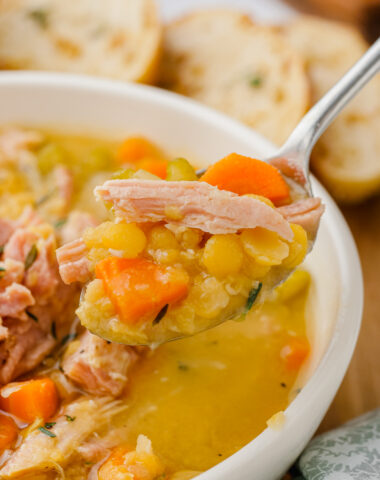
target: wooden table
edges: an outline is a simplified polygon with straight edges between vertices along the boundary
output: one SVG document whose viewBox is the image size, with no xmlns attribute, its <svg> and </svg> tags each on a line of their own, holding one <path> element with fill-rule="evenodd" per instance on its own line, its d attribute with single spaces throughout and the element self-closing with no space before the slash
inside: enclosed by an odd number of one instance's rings
<svg viewBox="0 0 380 480">
<path fill-rule="evenodd" d="M 365 297 L 363 321 L 357 346 L 350 366 L 343 382 L 319 430 L 323 431 L 333 428 L 346 421 L 365 412 L 380 406 L 380 196 L 362 205 L 342 208 L 344 214 L 356 240 L 361 259 L 364 278 Z"/>
</svg>

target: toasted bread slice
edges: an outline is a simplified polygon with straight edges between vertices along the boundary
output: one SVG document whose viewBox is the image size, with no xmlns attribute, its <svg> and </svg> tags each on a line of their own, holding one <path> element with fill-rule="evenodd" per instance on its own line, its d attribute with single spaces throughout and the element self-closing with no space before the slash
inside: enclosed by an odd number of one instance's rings
<svg viewBox="0 0 380 480">
<path fill-rule="evenodd" d="M 380 189 L 380 78 L 374 78 L 343 111 L 327 130 L 318 143 L 312 157 L 312 166 L 336 199 L 344 203 L 354 203 L 365 199 Z M 304 16 L 282 29 L 286 37 L 305 59 L 312 86 L 312 99 L 315 103 L 355 62 L 369 46 L 355 28 L 335 22 Z"/>
<path fill-rule="evenodd" d="M 307 109 L 309 101 L 309 86 L 303 63 L 300 57 L 273 28 L 255 25 L 248 17 L 235 11 L 213 10 L 198 12 L 169 24 L 164 31 L 164 51 L 160 77 L 161 86 L 194 98 L 226 113 L 251 126 L 278 144 L 285 140 Z"/>
<path fill-rule="evenodd" d="M 113 0 L 101 1 L 77 0 L 73 1 L 55 0 L 0 0 L 0 68 L 45 70 L 71 72 L 105 76 L 122 80 L 148 82 L 153 81 L 161 50 L 162 30 L 153 0 Z"/>
</svg>

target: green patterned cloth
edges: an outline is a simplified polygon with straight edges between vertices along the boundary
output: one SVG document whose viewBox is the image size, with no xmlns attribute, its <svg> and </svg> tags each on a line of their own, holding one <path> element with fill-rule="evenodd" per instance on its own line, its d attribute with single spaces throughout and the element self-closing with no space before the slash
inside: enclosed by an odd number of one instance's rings
<svg viewBox="0 0 380 480">
<path fill-rule="evenodd" d="M 299 475 L 295 474 L 294 478 L 309 480 L 380 480 L 380 408 L 347 423 L 336 429 L 318 436 L 311 441 L 301 456 L 298 463 Z"/>
</svg>

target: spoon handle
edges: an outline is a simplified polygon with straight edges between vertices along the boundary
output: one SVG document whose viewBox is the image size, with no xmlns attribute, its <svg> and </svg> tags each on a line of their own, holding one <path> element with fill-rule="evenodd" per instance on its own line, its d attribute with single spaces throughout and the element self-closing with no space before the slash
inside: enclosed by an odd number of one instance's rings
<svg viewBox="0 0 380 480">
<path fill-rule="evenodd" d="M 380 71 L 380 37 L 342 78 L 315 104 L 303 118 L 282 147 L 280 153 L 276 157 L 283 156 L 288 158 L 292 158 L 301 162 L 305 171 L 308 171 L 308 166 L 310 154 L 313 147 L 316 142 L 325 130 L 343 108 L 362 88 L 374 75 Z"/>
</svg>

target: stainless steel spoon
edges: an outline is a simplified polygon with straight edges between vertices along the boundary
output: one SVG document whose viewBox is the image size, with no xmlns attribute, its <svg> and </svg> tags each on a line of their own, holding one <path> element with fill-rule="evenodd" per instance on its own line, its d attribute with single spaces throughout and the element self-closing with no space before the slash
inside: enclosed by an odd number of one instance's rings
<svg viewBox="0 0 380 480">
<path fill-rule="evenodd" d="M 303 118 L 285 143 L 275 155 L 265 160 L 277 166 L 287 177 L 289 172 L 288 167 L 290 163 L 297 166 L 297 178 L 293 178 L 302 190 L 303 196 L 313 197 L 312 189 L 309 178 L 309 165 L 310 153 L 317 140 L 342 109 L 380 69 L 380 38 L 362 57 L 309 111 Z M 221 315 L 209 325 L 198 328 L 195 333 L 211 328 L 233 318 L 240 316 L 244 311 L 244 306 L 240 309 L 227 315 Z M 279 282 L 284 280 L 292 271 L 285 271 L 278 278 L 275 274 L 267 283 L 266 288 L 270 292 Z M 174 332 L 164 338 L 159 338 L 153 343 L 157 345 L 165 342 L 179 339 L 185 336 Z M 197 171 L 197 175 L 204 173 L 205 169 Z"/>
<path fill-rule="evenodd" d="M 380 37 L 342 78 L 314 105 L 302 119 L 284 144 L 272 157 L 263 160 L 269 162 L 277 166 L 287 176 L 287 171 L 282 169 L 283 160 L 286 159 L 297 164 L 301 171 L 303 179 L 300 183 L 305 192 L 309 196 L 313 196 L 309 176 L 309 172 L 310 154 L 316 142 L 322 134 L 339 113 L 360 90 L 367 84 L 370 79 L 380 71 Z M 202 174 L 206 169 L 197 171 L 197 174 Z"/>
</svg>

